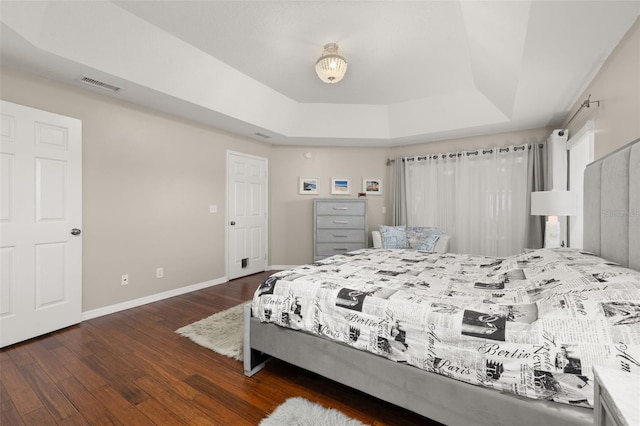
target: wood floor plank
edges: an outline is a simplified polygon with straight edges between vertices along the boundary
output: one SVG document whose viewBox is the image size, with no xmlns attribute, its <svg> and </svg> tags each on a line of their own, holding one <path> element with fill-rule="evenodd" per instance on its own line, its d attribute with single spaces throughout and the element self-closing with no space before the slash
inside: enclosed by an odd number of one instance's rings
<svg viewBox="0 0 640 426">
<path fill-rule="evenodd" d="M 137 364 L 146 374 L 150 374 L 155 368 L 159 374 L 173 376 L 180 380 L 185 378 L 192 374 L 190 368 L 183 363 L 175 363 L 176 355 L 182 358 L 182 354 L 175 351 L 165 351 L 166 347 L 175 346 L 180 337 L 174 331 L 166 329 L 152 329 L 142 326 L 142 331 L 138 329 L 136 325 L 129 326 L 129 325 L 114 319 L 110 326 L 116 327 L 120 330 L 125 332 L 120 336 L 112 336 L 112 342 L 130 346 L 133 350 L 132 354 L 127 358 L 130 360 L 138 360 Z M 162 338 L 162 335 L 169 335 L 168 339 Z"/>
<path fill-rule="evenodd" d="M 72 377 L 73 374 L 65 368 L 61 361 L 65 358 L 61 358 L 52 357 L 51 353 L 55 350 L 64 346 L 58 345 L 51 345 L 43 344 L 43 341 L 38 341 L 27 347 L 28 352 L 34 360 L 46 373 L 54 382 L 57 382 Z"/>
<path fill-rule="evenodd" d="M 147 397 L 143 391 L 134 384 L 134 380 L 142 375 L 131 369 L 126 361 L 121 359 L 108 359 L 109 363 L 105 363 L 103 358 L 96 356 L 84 357 L 85 363 L 96 372 L 102 376 L 110 385 L 114 389 L 124 398 L 130 403 L 134 405 L 146 400 Z M 122 365 L 124 372 L 119 370 L 119 365 Z M 131 376 L 126 375 L 131 372 Z"/>
<path fill-rule="evenodd" d="M 28 348 L 29 343 L 36 342 L 36 340 L 32 339 L 27 343 L 23 343 L 17 344 L 13 350 L 9 352 L 8 356 L 12 359 L 13 363 L 17 366 L 28 364 L 35 362 L 32 357 L 27 348 Z"/>
<path fill-rule="evenodd" d="M 82 414 L 78 413 L 55 423 L 58 425 L 69 426 L 85 426 L 89 424 L 95 424 L 96 422 L 95 420 L 91 422 L 86 419 Z"/>
<path fill-rule="evenodd" d="M 2 381 L 2 377 L 0 374 L 0 404 L 4 404 L 6 402 L 12 403 L 11 399 Z M 1 365 L 0 363 L 0 371 L 1 369 L 2 363 Z"/>
<path fill-rule="evenodd" d="M 69 371 L 73 373 L 73 377 L 89 391 L 105 386 L 107 384 L 107 380 L 102 376 L 92 369 L 75 354 L 70 351 L 67 347 L 63 346 L 51 351 L 55 358 L 64 360 L 65 368 Z"/>
<path fill-rule="evenodd" d="M 219 415 L 217 411 L 212 410 L 208 413 L 204 412 L 189 401 L 183 399 L 166 387 L 159 383 L 151 377 L 146 376 L 140 378 L 136 381 L 137 385 L 149 393 L 154 395 L 154 399 L 168 408 L 170 408 L 171 412 L 180 419 L 191 424 L 206 425 L 215 425 L 224 424 L 222 416 Z"/>
<path fill-rule="evenodd" d="M 215 424 L 218 425 L 251 426 L 255 426 L 259 422 L 248 421 L 245 413 L 241 416 L 237 415 L 235 411 L 231 410 L 227 407 L 219 405 L 218 402 L 206 395 L 200 395 L 192 401 L 193 404 L 203 410 L 207 410 L 207 414 L 211 412 L 210 410 L 215 410 L 216 416 Z"/>
<path fill-rule="evenodd" d="M 2 383 L 6 390 L 6 395 L 8 395 L 18 411 L 23 416 L 32 412 L 44 409 L 44 405 L 34 390 L 9 357 L 2 361 L 2 368 L 0 368 L 0 378 Z"/>
<path fill-rule="evenodd" d="M 243 398 L 239 397 L 232 393 L 228 392 L 228 388 L 219 386 L 219 385 L 198 375 L 194 375 L 184 380 L 195 389 L 199 390 L 203 396 L 212 399 L 216 403 L 230 411 L 232 415 L 228 417 L 229 421 L 243 419 L 250 424 L 258 424 L 263 417 L 265 413 L 255 410 L 255 406 Z"/>
<path fill-rule="evenodd" d="M 77 411 L 73 405 L 64 395 L 57 386 L 45 372 L 41 368 L 37 363 L 30 364 L 17 367 L 27 382 L 38 396 L 48 411 L 55 420 L 62 420 L 77 413 Z"/>
<path fill-rule="evenodd" d="M 162 425 L 165 424 L 177 426 L 184 425 L 188 425 L 188 423 L 179 419 L 176 415 L 155 399 L 149 399 L 137 405 L 137 409 L 147 416 L 151 421 L 158 425 Z"/>
<path fill-rule="evenodd" d="M 178 328 L 251 299 L 256 288 L 272 272 L 265 272 L 157 302 L 90 320 L 54 333 L 0 350 L 0 387 L 2 410 L 2 425 L 135 425 L 254 425 L 289 397 L 301 396 L 330 408 L 335 408 L 364 423 L 377 426 L 396 425 L 411 426 L 436 424 L 423 417 L 278 360 L 269 363 L 265 369 L 251 378 L 244 377 L 241 363 L 198 345 L 174 332 Z"/>
<path fill-rule="evenodd" d="M 146 356 L 149 354 L 142 354 L 136 353 L 132 355 L 131 362 L 139 363 L 148 375 L 155 377 L 163 382 L 166 386 L 171 388 L 176 394 L 185 399 L 192 399 L 197 395 L 197 391 L 192 387 L 183 381 L 183 377 L 185 373 L 180 374 L 176 374 L 176 370 L 171 368 L 171 366 L 167 363 L 160 363 L 157 358 Z"/>
<path fill-rule="evenodd" d="M 75 407 L 82 415 L 86 422 L 93 423 L 97 422 L 97 419 L 103 418 L 107 416 L 108 412 L 107 408 L 101 403 L 74 377 L 71 377 L 58 382 L 58 385 L 61 390 L 68 400 L 72 401 Z"/>
<path fill-rule="evenodd" d="M 0 404 L 0 425 L 6 425 L 19 426 L 25 424 L 20 415 L 17 409 L 11 400 L 7 400 Z"/>
<path fill-rule="evenodd" d="M 50 333 L 38 339 L 38 343 L 41 347 L 42 346 L 48 350 L 53 350 L 63 345 L 61 343 L 55 335 Z"/>
<path fill-rule="evenodd" d="M 93 396 L 103 405 L 106 407 L 112 418 L 117 420 L 121 424 L 129 426 L 132 425 L 139 425 L 144 426 L 149 425 L 153 425 L 154 423 L 121 395 L 115 389 L 108 385 L 97 389 L 92 392 Z"/>
<path fill-rule="evenodd" d="M 107 416 L 101 417 L 97 419 L 93 422 L 90 424 L 93 426 L 123 426 L 123 423 L 120 422 L 109 414 Z"/>
<path fill-rule="evenodd" d="M 93 337 L 89 334 L 88 330 L 91 329 L 91 321 L 87 321 L 80 324 L 53 333 L 60 342 L 70 351 L 78 356 L 91 354 L 91 350 L 89 344 L 94 341 Z"/>
<path fill-rule="evenodd" d="M 24 420 L 26 425 L 36 425 L 41 426 L 56 425 L 59 423 L 53 417 L 49 411 L 45 408 L 42 408 L 23 415 Z"/>
</svg>

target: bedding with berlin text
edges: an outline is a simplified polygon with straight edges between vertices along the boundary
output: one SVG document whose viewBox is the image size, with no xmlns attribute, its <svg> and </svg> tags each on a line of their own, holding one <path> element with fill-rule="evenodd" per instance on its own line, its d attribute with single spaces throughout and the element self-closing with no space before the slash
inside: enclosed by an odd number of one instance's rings
<svg viewBox="0 0 640 426">
<path fill-rule="evenodd" d="M 252 315 L 263 321 L 310 333 L 422 369 L 469 383 L 532 398 L 588 407 L 593 403 L 593 365 L 604 365 L 632 374 L 640 373 L 640 273 L 576 249 L 542 249 L 504 258 L 436 253 L 403 249 L 362 249 L 273 274 L 256 290 L 252 304 Z"/>
</svg>

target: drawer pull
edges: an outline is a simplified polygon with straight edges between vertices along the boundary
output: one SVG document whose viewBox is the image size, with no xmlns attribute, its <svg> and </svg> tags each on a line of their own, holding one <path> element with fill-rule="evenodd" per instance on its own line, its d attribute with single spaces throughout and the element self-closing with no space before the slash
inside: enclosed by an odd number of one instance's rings
<svg viewBox="0 0 640 426">
<path fill-rule="evenodd" d="M 333 207 L 334 210 L 348 210 L 348 207 Z"/>
<path fill-rule="evenodd" d="M 333 237 L 340 238 L 346 238 L 349 236 L 347 235 L 333 235 Z"/>
<path fill-rule="evenodd" d="M 335 248 L 332 250 L 337 251 L 347 251 L 347 249 L 345 248 Z"/>
<path fill-rule="evenodd" d="M 334 220 L 333 223 L 338 224 L 348 224 L 348 221 L 346 220 Z"/>
</svg>

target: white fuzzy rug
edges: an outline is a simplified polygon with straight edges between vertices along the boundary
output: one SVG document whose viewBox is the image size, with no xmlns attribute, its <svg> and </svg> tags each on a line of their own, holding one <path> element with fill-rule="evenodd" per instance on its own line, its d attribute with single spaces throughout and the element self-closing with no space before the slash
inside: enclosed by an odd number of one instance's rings
<svg viewBox="0 0 640 426">
<path fill-rule="evenodd" d="M 337 410 L 323 407 L 323 406 L 300 397 L 294 397 L 287 400 L 275 409 L 273 413 L 261 421 L 260 426 L 366 426 L 359 421 L 349 417 Z"/>
<path fill-rule="evenodd" d="M 243 312 L 246 302 L 239 305 L 217 313 L 176 330 L 177 333 L 190 339 L 198 344 L 221 354 L 239 361 L 243 361 Z"/>
</svg>

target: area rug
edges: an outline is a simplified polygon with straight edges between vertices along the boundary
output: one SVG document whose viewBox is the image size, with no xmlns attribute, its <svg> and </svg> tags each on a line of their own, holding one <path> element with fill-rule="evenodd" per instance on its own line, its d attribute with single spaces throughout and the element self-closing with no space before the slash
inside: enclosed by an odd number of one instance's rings
<svg viewBox="0 0 640 426">
<path fill-rule="evenodd" d="M 275 409 L 274 412 L 260 422 L 259 426 L 282 426 L 286 425 L 305 426 L 366 426 L 359 421 L 349 417 L 337 410 L 323 407 L 323 406 L 300 397 L 294 397 L 287 400 Z"/>
<path fill-rule="evenodd" d="M 241 304 L 220 312 L 176 330 L 177 333 L 188 338 L 194 342 L 202 346 L 221 354 L 239 361 L 243 361 L 243 315 L 244 305 L 249 302 L 245 302 Z"/>
</svg>

